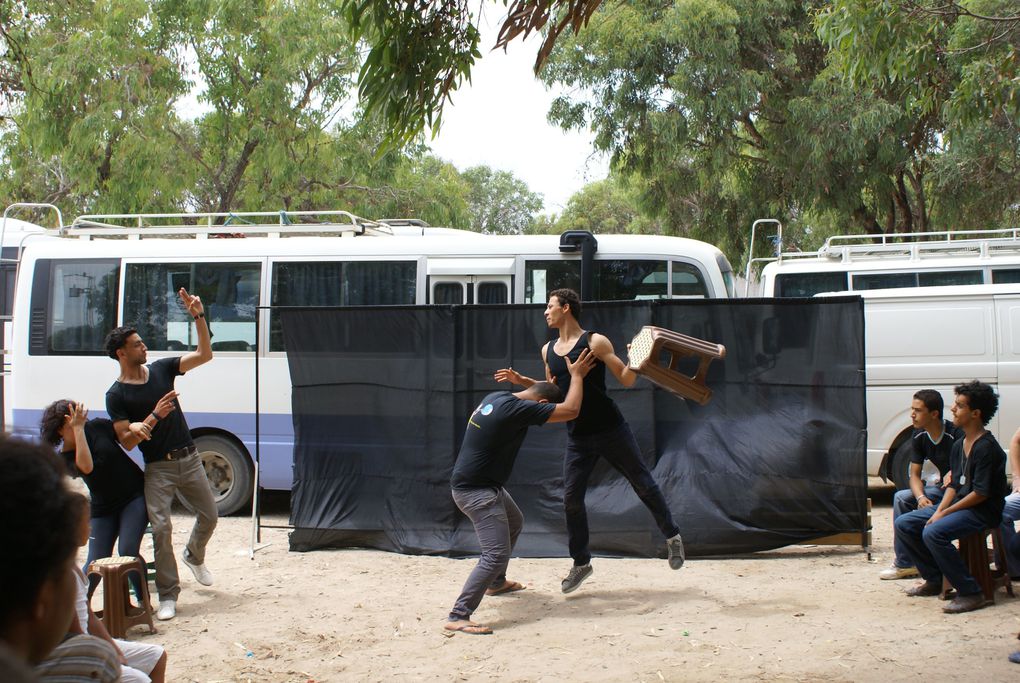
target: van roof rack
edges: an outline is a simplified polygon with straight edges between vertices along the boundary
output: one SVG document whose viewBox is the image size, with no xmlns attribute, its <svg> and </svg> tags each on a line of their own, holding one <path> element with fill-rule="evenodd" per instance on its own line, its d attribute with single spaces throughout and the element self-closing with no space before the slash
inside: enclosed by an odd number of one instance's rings
<svg viewBox="0 0 1020 683">
<path fill-rule="evenodd" d="M 370 220 L 342 210 L 306 211 L 292 211 L 283 210 L 266 212 L 222 212 L 119 214 L 93 214 L 80 216 L 70 225 L 59 228 L 60 235 L 90 239 L 99 237 L 111 238 L 141 239 L 148 237 L 186 237 L 197 238 L 220 237 L 225 238 L 255 236 L 319 236 L 338 235 L 344 237 L 360 235 L 393 235 L 392 222 Z"/>
<path fill-rule="evenodd" d="M 1020 251 L 1020 228 L 973 230 L 854 235 L 830 236 L 816 253 L 783 253 L 780 258 L 802 258 L 806 256 L 815 256 L 846 262 L 863 259 L 902 258 L 919 260 L 929 256 L 947 257 L 956 256 L 987 257 L 995 253 Z"/>
</svg>

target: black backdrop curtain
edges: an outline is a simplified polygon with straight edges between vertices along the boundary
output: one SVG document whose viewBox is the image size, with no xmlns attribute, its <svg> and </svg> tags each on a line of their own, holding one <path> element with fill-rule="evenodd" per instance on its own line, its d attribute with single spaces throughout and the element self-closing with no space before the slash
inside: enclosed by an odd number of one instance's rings
<svg viewBox="0 0 1020 683">
<path fill-rule="evenodd" d="M 824 299 L 654 301 L 585 303 L 582 327 L 608 335 L 622 359 L 628 342 L 642 325 L 655 325 L 727 346 L 727 357 L 712 363 L 707 380 L 715 395 L 706 407 L 684 401 L 642 379 L 626 390 L 609 377 L 611 394 L 626 417 L 682 531 L 689 555 L 732 554 L 768 549 L 839 533 L 866 530 L 865 398 L 863 305 L 857 297 Z M 555 334 L 546 328 L 540 305 L 371 307 L 280 309 L 292 380 L 295 442 L 290 549 L 302 551 L 326 547 L 366 547 L 415 554 L 467 555 L 479 552 L 471 525 L 452 502 L 448 481 L 468 416 L 485 394 L 505 387 L 492 380 L 495 369 L 511 366 L 531 378 L 544 376 L 539 350 Z M 524 513 L 526 523 L 514 554 L 521 556 L 566 556 L 566 539 L 562 508 L 562 460 L 567 436 L 563 425 L 531 428 L 507 487 Z M 664 543 L 648 512 L 624 479 L 603 462 L 594 470 L 587 497 L 592 551 L 599 555 L 652 557 L 664 554 Z"/>
</svg>

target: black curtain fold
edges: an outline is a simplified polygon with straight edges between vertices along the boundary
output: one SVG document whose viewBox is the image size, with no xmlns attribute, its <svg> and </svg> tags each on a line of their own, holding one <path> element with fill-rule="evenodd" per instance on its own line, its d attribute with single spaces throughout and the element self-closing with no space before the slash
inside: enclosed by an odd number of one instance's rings
<svg viewBox="0 0 1020 683">
<path fill-rule="evenodd" d="M 670 504 L 690 555 L 730 554 L 769 549 L 837 533 L 866 531 L 865 399 L 863 306 L 859 298 L 824 299 L 639 301 L 584 304 L 581 326 L 607 335 L 625 360 L 626 345 L 641 326 L 650 324 L 726 345 L 727 356 L 711 364 L 707 382 L 715 394 L 706 407 L 684 401 L 642 379 L 626 390 L 609 378 L 611 391 L 634 432 L 645 459 Z M 452 502 L 448 482 L 468 414 L 487 392 L 505 388 L 492 380 L 495 369 L 511 366 L 529 377 L 544 377 L 540 347 L 553 337 L 537 305 L 374 307 L 279 309 L 292 379 L 295 450 L 290 543 L 293 550 L 359 546 L 414 554 L 469 555 L 478 551 L 471 525 Z M 519 556 L 566 556 L 566 540 L 562 509 L 562 461 L 567 435 L 562 425 L 548 425 L 530 430 L 507 487 L 525 514 L 525 527 L 515 552 Z M 624 479 L 603 461 L 593 472 L 587 497 L 593 551 L 599 555 L 652 557 L 664 554 L 664 544 L 651 516 Z"/>
</svg>

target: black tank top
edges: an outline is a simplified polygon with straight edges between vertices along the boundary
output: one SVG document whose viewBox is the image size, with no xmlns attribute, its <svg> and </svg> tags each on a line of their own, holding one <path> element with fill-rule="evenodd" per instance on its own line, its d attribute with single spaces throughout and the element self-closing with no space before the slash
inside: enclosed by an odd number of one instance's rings
<svg viewBox="0 0 1020 683">
<path fill-rule="evenodd" d="M 579 417 L 567 423 L 568 434 L 580 436 L 605 432 L 615 429 L 624 421 L 622 414 L 612 399 L 608 396 L 605 383 L 606 367 L 602 361 L 596 360 L 595 364 L 584 378 L 584 392 Z M 556 384 L 565 395 L 569 390 L 571 379 L 565 360 L 554 351 L 555 341 L 550 341 L 547 346 L 546 361 Z M 584 349 L 590 349 L 588 331 L 584 331 L 574 346 L 566 355 L 574 363 Z"/>
</svg>

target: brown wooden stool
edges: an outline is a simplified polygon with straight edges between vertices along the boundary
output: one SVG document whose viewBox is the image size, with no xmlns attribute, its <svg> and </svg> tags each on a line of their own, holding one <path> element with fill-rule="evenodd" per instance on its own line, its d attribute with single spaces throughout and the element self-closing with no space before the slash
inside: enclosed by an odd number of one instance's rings
<svg viewBox="0 0 1020 683">
<path fill-rule="evenodd" d="M 146 574 L 146 567 L 140 558 L 116 556 L 94 560 L 88 568 L 88 576 L 97 575 L 103 584 L 103 609 L 95 613 L 111 636 L 117 638 L 124 638 L 128 628 L 140 624 L 148 624 L 150 633 L 156 633 L 151 610 Z M 128 577 L 133 571 L 139 575 L 143 595 L 139 596 L 140 604 L 137 608 L 131 606 L 129 594 L 130 584 Z"/>
<path fill-rule="evenodd" d="M 712 360 L 725 357 L 726 351 L 723 345 L 709 342 L 654 326 L 644 326 L 633 339 L 629 348 L 628 359 L 630 368 L 663 388 L 682 397 L 691 399 L 702 405 L 708 404 L 713 392 L 705 383 L 708 367 Z M 677 371 L 678 358 L 685 356 L 695 356 L 699 358 L 698 369 L 692 377 Z M 663 352 L 669 353 L 669 366 L 662 366 L 661 359 Z"/>
<path fill-rule="evenodd" d="M 994 594 L 998 588 L 1003 587 L 1011 598 L 1015 596 L 1006 564 L 1000 529 L 996 527 L 985 529 L 960 539 L 958 543 L 961 556 L 969 572 L 981 588 L 986 600 L 994 602 Z M 995 568 L 991 569 L 986 538 L 992 537 L 992 549 Z M 942 596 L 945 600 L 951 587 L 944 577 Z"/>
</svg>

